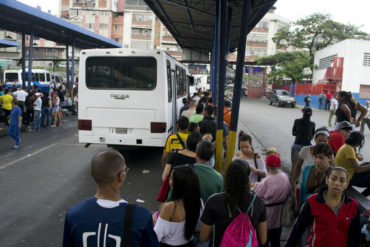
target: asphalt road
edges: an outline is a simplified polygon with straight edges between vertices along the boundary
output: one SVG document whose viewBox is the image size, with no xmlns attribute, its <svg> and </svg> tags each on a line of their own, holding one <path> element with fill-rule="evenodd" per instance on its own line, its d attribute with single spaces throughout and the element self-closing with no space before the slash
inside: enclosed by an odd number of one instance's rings
<svg viewBox="0 0 370 247">
<path fill-rule="evenodd" d="M 21 143 L 19 150 L 12 150 L 13 143 L 10 137 L 0 137 L 0 246 L 4 247 L 11 246 L 61 246 L 65 213 L 70 206 L 84 199 L 94 195 L 95 185 L 90 175 L 90 161 L 94 154 L 107 148 L 103 146 L 93 145 L 87 148 L 77 142 L 76 118 L 66 118 L 66 120 L 61 128 L 44 129 L 36 133 L 21 132 Z M 160 174 L 160 166 L 161 150 L 157 148 L 147 148 L 123 153 L 130 168 L 125 185 L 122 191 L 122 197 L 133 204 L 139 198 L 146 203 L 138 203 L 151 210 L 156 210 L 159 204 L 154 201 L 156 194 L 161 183 Z M 150 170 L 145 175 L 142 170 Z"/>
<path fill-rule="evenodd" d="M 88 149 L 78 143 L 76 126 L 77 122 L 75 117 L 66 117 L 61 128 L 44 129 L 34 133 L 21 132 L 21 143 L 19 150 L 12 150 L 13 143 L 10 137 L 0 137 L 0 246 L 4 247 L 13 246 L 61 246 L 65 213 L 70 206 L 95 194 L 95 186 L 90 174 L 90 161 L 94 154 L 108 148 L 98 145 L 91 145 Z M 239 128 L 252 134 L 254 147 L 257 152 L 261 152 L 265 147 L 275 146 L 282 155 L 284 169 L 290 169 L 290 147 L 294 140 L 290 133 L 295 118 L 299 118 L 302 114 L 298 108 L 279 108 L 249 99 L 243 99 L 241 104 Z M 137 199 L 141 199 L 145 203 L 137 203 L 153 211 L 157 210 L 159 205 L 155 200 L 161 183 L 160 175 L 161 171 L 160 164 L 162 150 L 157 148 L 145 148 L 137 150 L 124 152 L 123 154 L 130 169 L 121 196 L 131 203 L 135 203 Z M 312 119 L 318 127 L 325 125 L 327 120 L 328 112 L 324 111 L 314 111 Z M 370 133 L 367 129 L 366 134 L 367 143 L 363 149 L 365 159 L 370 160 L 369 146 Z M 149 169 L 149 173 L 142 172 Z"/>
</svg>

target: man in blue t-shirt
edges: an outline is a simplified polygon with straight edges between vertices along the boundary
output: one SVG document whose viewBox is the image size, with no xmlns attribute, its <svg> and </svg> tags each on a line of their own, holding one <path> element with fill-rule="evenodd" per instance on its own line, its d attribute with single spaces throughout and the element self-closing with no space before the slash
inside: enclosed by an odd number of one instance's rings
<svg viewBox="0 0 370 247">
<path fill-rule="evenodd" d="M 120 191 L 127 174 L 128 168 L 122 155 L 116 151 L 106 151 L 96 154 L 91 162 L 91 173 L 97 185 L 97 188 L 95 196 L 71 207 L 66 214 L 63 243 L 64 247 L 74 246 L 89 247 L 93 246 L 110 247 L 124 246 L 125 241 L 124 236 L 124 221 L 127 202 L 121 198 Z M 151 213 L 147 210 L 139 206 L 135 205 L 132 212 L 130 233 L 131 247 L 142 246 L 151 246 L 155 247 L 159 246 L 158 240 L 153 228 L 153 223 Z"/>
</svg>

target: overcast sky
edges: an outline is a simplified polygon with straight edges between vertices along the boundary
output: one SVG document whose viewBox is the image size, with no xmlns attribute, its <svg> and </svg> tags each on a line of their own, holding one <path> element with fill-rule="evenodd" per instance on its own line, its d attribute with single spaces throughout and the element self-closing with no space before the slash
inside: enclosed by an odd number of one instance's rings
<svg viewBox="0 0 370 247">
<path fill-rule="evenodd" d="M 318 12 L 328 14 L 330 14 L 334 20 L 346 24 L 350 23 L 358 26 L 362 26 L 361 30 L 370 33 L 370 21 L 369 17 L 370 4 L 370 0 L 294 0 L 278 0 L 275 5 L 277 8 L 276 13 L 292 21 L 305 17 L 310 14 Z M 59 11 L 59 0 L 19 0 L 19 1 L 34 7 L 38 5 L 41 6 L 42 10 L 46 12 L 50 10 L 53 15 L 58 15 Z"/>
</svg>

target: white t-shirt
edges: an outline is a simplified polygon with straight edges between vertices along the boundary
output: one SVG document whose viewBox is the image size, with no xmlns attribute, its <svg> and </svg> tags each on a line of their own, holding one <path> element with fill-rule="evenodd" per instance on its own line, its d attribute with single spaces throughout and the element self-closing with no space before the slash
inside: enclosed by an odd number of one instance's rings
<svg viewBox="0 0 370 247">
<path fill-rule="evenodd" d="M 330 101 L 330 110 L 334 110 L 334 106 L 336 110 L 338 107 L 338 102 L 333 96 L 332 99 Z"/>
<path fill-rule="evenodd" d="M 25 100 L 28 95 L 28 93 L 27 92 L 23 90 L 20 90 L 13 93 L 13 94 L 15 98 L 19 101 L 25 102 Z"/>
<path fill-rule="evenodd" d="M 36 99 L 33 105 L 34 105 L 34 110 L 39 111 L 41 111 L 42 103 L 41 97 L 38 97 L 37 100 Z"/>
<path fill-rule="evenodd" d="M 60 102 L 60 100 L 58 96 L 56 96 L 56 100 L 54 105 L 57 106 L 59 106 Z"/>
</svg>

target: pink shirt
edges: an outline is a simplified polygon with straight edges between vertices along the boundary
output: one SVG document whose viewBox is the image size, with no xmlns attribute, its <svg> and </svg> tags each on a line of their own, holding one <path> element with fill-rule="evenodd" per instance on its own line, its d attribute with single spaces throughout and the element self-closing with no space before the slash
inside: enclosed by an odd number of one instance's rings
<svg viewBox="0 0 370 247">
<path fill-rule="evenodd" d="M 276 174 L 270 175 L 264 179 L 259 183 L 255 185 L 254 190 L 258 197 L 264 200 L 264 204 L 266 205 L 275 203 L 284 202 L 290 192 L 290 184 L 288 176 L 285 172 L 280 171 Z M 274 206 L 266 207 L 267 223 L 267 228 L 270 229 L 279 228 L 281 225 L 281 219 L 283 204 Z"/>
</svg>

